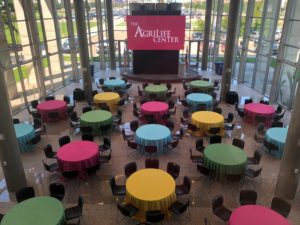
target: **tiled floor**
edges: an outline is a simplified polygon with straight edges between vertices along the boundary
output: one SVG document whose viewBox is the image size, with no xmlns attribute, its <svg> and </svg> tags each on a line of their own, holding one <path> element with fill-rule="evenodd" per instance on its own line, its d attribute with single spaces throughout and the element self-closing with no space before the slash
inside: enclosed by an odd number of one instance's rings
<svg viewBox="0 0 300 225">
<path fill-rule="evenodd" d="M 122 216 L 118 211 L 116 205 L 116 198 L 112 196 L 108 181 L 111 176 L 117 176 L 117 183 L 125 183 L 123 166 L 128 162 L 132 161 L 136 161 L 139 169 L 144 168 L 144 156 L 137 153 L 127 155 L 127 146 L 123 141 L 120 131 L 114 131 L 109 135 L 112 140 L 112 148 L 113 150 L 112 159 L 107 165 L 102 165 L 100 170 L 94 175 L 84 180 L 80 179 L 70 180 L 63 180 L 60 173 L 53 174 L 45 173 L 43 167 L 41 160 L 45 158 L 43 151 L 43 145 L 50 143 L 56 149 L 58 149 L 58 138 L 63 135 L 70 135 L 68 120 L 53 123 L 47 123 L 47 136 L 43 136 L 41 142 L 36 145 L 32 151 L 21 155 L 26 173 L 28 184 L 34 186 L 37 195 L 49 195 L 48 189 L 49 183 L 56 181 L 63 182 L 66 187 L 66 195 L 63 201 L 64 206 L 76 205 L 79 194 L 83 197 L 85 202 L 81 224 L 89 225 L 100 224 L 106 225 L 123 224 L 134 224 L 134 221 L 126 218 L 121 223 Z M 225 205 L 231 209 L 238 208 L 239 190 L 244 189 L 252 189 L 258 192 L 258 204 L 266 206 L 270 206 L 271 200 L 274 195 L 275 186 L 280 165 L 280 160 L 273 157 L 263 152 L 263 157 L 261 163 L 263 170 L 261 176 L 253 180 L 246 178 L 239 183 L 231 183 L 227 181 L 210 181 L 196 170 L 196 165 L 191 163 L 189 156 L 189 147 L 194 149 L 196 137 L 186 134 L 175 151 L 159 156 L 160 164 L 160 168 L 166 170 L 166 166 L 169 161 L 177 162 L 181 167 L 180 176 L 176 183 L 181 183 L 184 175 L 190 176 L 193 181 L 191 193 L 183 198 L 191 199 L 191 204 L 189 209 L 190 217 L 185 216 L 173 217 L 165 221 L 164 224 L 204 224 L 204 217 L 208 218 L 208 225 L 225 224 L 221 220 L 217 218 L 212 214 L 211 207 L 211 202 L 214 196 L 220 194 L 224 195 Z M 255 143 L 254 138 L 255 127 L 249 124 L 242 123 L 235 112 L 235 118 L 234 122 L 239 125 L 234 131 L 231 138 L 227 137 L 223 138 L 223 143 L 231 143 L 233 137 L 243 138 L 246 143 L 245 150 L 248 156 L 252 156 L 255 149 L 261 148 L 261 145 Z M 0 170 L 0 213 L 4 213 L 16 203 L 14 193 L 8 193 L 1 169 Z M 300 224 L 300 193 L 296 197 L 293 201 L 293 207 L 288 219 L 293 225 Z M 232 89 L 238 91 L 241 96 L 251 96 L 259 100 L 260 94 L 243 85 L 236 85 L 234 82 Z M 133 120 L 132 109 L 132 104 L 128 104 L 123 107 L 123 122 L 128 122 Z M 57 94 L 67 94 L 71 95 L 74 88 L 80 87 L 80 83 L 73 83 L 58 91 Z M 175 130 L 180 129 L 180 124 L 179 120 L 183 107 L 177 104 L 177 112 L 173 119 L 176 125 Z M 136 85 L 141 85 L 135 81 L 133 86 L 129 91 L 130 96 L 134 96 L 134 101 L 139 102 Z M 234 112 L 234 106 L 221 103 L 223 110 L 223 115 L 226 117 L 228 112 Z M 13 117 L 17 117 L 23 120 L 29 120 L 28 112 L 24 111 Z M 88 104 L 84 102 L 77 102 L 76 109 L 78 115 L 81 115 L 81 108 Z M 182 90 L 182 84 L 173 84 L 173 89 L 177 86 L 177 91 L 176 95 L 183 95 Z M 100 144 L 103 137 L 98 136 L 94 141 Z M 284 122 L 287 126 L 290 115 L 286 115 Z M 80 139 L 81 135 L 72 136 L 72 140 Z M 208 139 L 204 138 L 206 146 L 208 143 Z M 104 76 L 108 77 L 108 71 Z M 220 79 L 219 75 L 215 78 Z M 105 74 L 101 71 L 101 75 Z"/>
</svg>

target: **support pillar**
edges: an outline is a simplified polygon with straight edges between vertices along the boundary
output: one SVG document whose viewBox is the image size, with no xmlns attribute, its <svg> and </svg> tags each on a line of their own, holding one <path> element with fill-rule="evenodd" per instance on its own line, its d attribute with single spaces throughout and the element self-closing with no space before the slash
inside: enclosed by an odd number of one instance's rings
<svg viewBox="0 0 300 225">
<path fill-rule="evenodd" d="M 91 101 L 92 99 L 92 83 L 90 67 L 89 56 L 86 28 L 85 18 L 85 14 L 84 9 L 85 9 L 85 5 L 83 0 L 77 0 L 75 1 L 74 2 L 74 8 L 75 12 L 77 29 L 78 39 L 80 57 L 82 73 L 83 75 L 83 87 L 87 101 Z"/>
<path fill-rule="evenodd" d="M 210 28 L 211 22 L 212 4 L 212 0 L 207 0 L 206 3 L 206 7 L 205 22 L 204 35 L 203 44 L 202 57 L 201 70 L 207 70 L 208 59 L 209 53 L 209 42 Z"/>
<path fill-rule="evenodd" d="M 296 94 L 290 121 L 293 121 L 289 125 L 283 157 L 281 160 L 281 165 L 279 173 L 276 187 L 275 191 L 275 195 L 284 199 L 292 200 L 295 196 L 297 191 L 299 181 L 300 159 L 300 137 L 299 133 L 300 127 L 300 122 L 299 118 L 300 110 L 300 88 L 298 88 Z"/>
<path fill-rule="evenodd" d="M 10 109 L 9 99 L 5 83 L 4 74 L 0 67 L 0 118 L 2 118 L 0 125 L 0 160 L 4 175 L 8 191 L 14 192 L 26 186 L 27 186 L 25 174 L 22 162 L 21 160 L 19 147 L 15 132 Z"/>
<path fill-rule="evenodd" d="M 224 62 L 222 78 L 222 83 L 221 88 L 220 97 L 221 101 L 226 99 L 226 94 L 230 91 L 231 85 L 231 81 L 232 65 L 235 46 L 237 34 L 237 26 L 239 18 L 239 11 L 241 0 L 231 0 L 230 3 L 229 7 L 228 24 L 226 42 L 226 47 L 224 57 Z"/>
<path fill-rule="evenodd" d="M 107 23 L 108 27 L 107 26 L 108 32 L 109 44 L 110 62 L 110 64 L 111 70 L 115 70 L 116 68 L 115 48 L 114 39 L 114 27 L 113 18 L 112 5 L 112 1 L 110 0 L 106 0 L 107 19 Z"/>
</svg>

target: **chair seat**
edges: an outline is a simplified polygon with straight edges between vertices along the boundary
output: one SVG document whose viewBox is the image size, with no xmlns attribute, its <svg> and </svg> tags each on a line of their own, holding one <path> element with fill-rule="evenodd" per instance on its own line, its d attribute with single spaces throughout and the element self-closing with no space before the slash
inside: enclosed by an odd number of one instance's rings
<svg viewBox="0 0 300 225">
<path fill-rule="evenodd" d="M 181 210 L 184 204 L 180 202 L 177 201 L 175 202 L 168 208 L 169 210 L 170 211 L 177 215 L 180 215 L 181 214 Z"/>
<path fill-rule="evenodd" d="M 228 221 L 230 217 L 232 212 L 226 208 L 224 207 L 220 207 L 213 213 L 215 214 L 224 221 Z"/>
<path fill-rule="evenodd" d="M 127 204 L 123 207 L 127 210 L 128 210 L 129 214 L 129 217 L 131 217 L 135 215 L 135 214 L 140 210 L 131 204 Z"/>
<path fill-rule="evenodd" d="M 123 196 L 126 194 L 126 189 L 125 185 L 118 185 L 116 186 L 115 186 L 113 190 L 114 194 L 114 195 Z"/>
<path fill-rule="evenodd" d="M 110 146 L 106 145 L 100 145 L 99 147 L 99 151 L 103 152 L 109 150 L 110 148 Z"/>
<path fill-rule="evenodd" d="M 176 196 L 177 195 L 183 195 L 188 193 L 188 192 L 185 187 L 181 186 L 182 185 L 177 185 L 175 189 Z"/>
<path fill-rule="evenodd" d="M 55 171 L 60 169 L 58 164 L 56 163 L 52 163 L 54 164 L 49 165 L 49 170 L 51 171 Z"/>
<path fill-rule="evenodd" d="M 76 207 L 73 207 L 65 209 L 65 216 L 66 220 L 69 220 L 77 218 L 80 216 L 81 216 L 81 211 L 80 207 L 74 206 Z"/>
</svg>

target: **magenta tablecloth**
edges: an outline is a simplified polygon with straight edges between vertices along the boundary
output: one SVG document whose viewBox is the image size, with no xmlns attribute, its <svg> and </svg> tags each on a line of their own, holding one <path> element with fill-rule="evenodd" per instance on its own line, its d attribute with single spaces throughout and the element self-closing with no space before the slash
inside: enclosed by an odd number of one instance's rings
<svg viewBox="0 0 300 225">
<path fill-rule="evenodd" d="M 147 102 L 141 105 L 141 111 L 142 115 L 149 114 L 155 115 L 154 116 L 154 118 L 160 123 L 165 123 L 161 117 L 163 115 L 168 113 L 168 108 L 169 110 L 168 104 L 167 104 L 163 102 L 155 101 L 150 101 L 152 102 Z"/>
<path fill-rule="evenodd" d="M 88 141 L 74 141 L 61 147 L 57 152 L 58 162 L 62 172 L 69 171 L 76 171 L 83 172 L 88 168 L 95 165 L 99 162 L 99 155 L 98 146 L 96 143 Z"/>
<path fill-rule="evenodd" d="M 61 119 L 63 119 L 67 118 L 67 105 L 65 101 L 61 100 L 49 100 L 51 101 L 46 101 L 39 104 L 38 103 L 37 110 L 41 113 L 43 121 L 50 121 L 48 114 L 50 112 L 58 112 L 60 116 Z"/>
<path fill-rule="evenodd" d="M 258 103 L 248 103 L 250 104 L 246 104 L 244 108 L 245 114 L 245 120 L 250 123 L 255 124 L 255 116 L 262 116 L 267 118 L 265 125 L 268 126 L 270 125 L 271 119 L 274 115 L 275 114 L 275 110 L 272 106 L 264 104 Z"/>
<path fill-rule="evenodd" d="M 288 220 L 276 212 L 272 210 L 269 208 L 257 205 L 245 205 L 247 206 L 242 206 L 235 209 L 231 215 L 229 222 L 229 225 L 291 225 Z"/>
</svg>

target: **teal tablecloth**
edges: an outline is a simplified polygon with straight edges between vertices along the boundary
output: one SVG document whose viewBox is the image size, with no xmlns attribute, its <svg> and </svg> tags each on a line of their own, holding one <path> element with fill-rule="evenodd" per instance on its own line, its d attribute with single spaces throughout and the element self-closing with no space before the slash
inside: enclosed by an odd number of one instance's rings
<svg viewBox="0 0 300 225">
<path fill-rule="evenodd" d="M 1 222 L 1 225 L 64 225 L 65 223 L 64 208 L 61 202 L 54 198 L 46 196 L 39 197 L 34 197 L 17 204 L 7 212 Z"/>
<path fill-rule="evenodd" d="M 112 90 L 116 87 L 121 87 L 123 90 L 125 87 L 125 81 L 123 80 L 118 79 L 114 79 L 112 80 L 106 80 L 104 81 L 104 85 L 111 90 Z"/>
<path fill-rule="evenodd" d="M 216 175 L 217 180 L 218 179 L 222 178 L 224 174 L 242 174 L 246 168 L 246 164 L 247 156 L 243 150 L 237 147 L 230 144 L 210 144 L 205 148 L 204 153 L 204 162 L 205 166 L 215 171 Z"/>
<path fill-rule="evenodd" d="M 282 128 L 274 127 L 276 128 L 272 128 L 268 129 L 265 135 L 265 139 L 269 142 L 274 144 L 278 147 L 278 151 L 272 151 L 271 154 L 278 158 L 282 158 L 284 148 L 287 134 L 288 129 L 286 128 Z"/>
<path fill-rule="evenodd" d="M 31 150 L 32 148 L 32 146 L 27 144 L 28 141 L 34 137 L 35 137 L 35 132 L 33 126 L 29 124 L 23 123 L 19 123 L 21 124 L 14 124 L 16 135 L 18 141 L 19 147 L 21 152 L 26 152 Z"/>
<path fill-rule="evenodd" d="M 165 152 L 164 145 L 172 140 L 172 138 L 170 130 L 166 126 L 155 124 L 147 124 L 149 125 L 144 125 L 140 127 L 137 129 L 135 134 L 136 142 L 144 146 L 148 145 L 152 145 L 157 146 L 158 150 L 158 154 L 166 153 Z M 144 153 L 143 147 L 140 153 Z"/>
<path fill-rule="evenodd" d="M 187 101 L 191 106 L 192 104 L 192 110 L 193 112 L 197 111 L 198 104 L 206 104 L 206 107 L 208 111 L 210 111 L 212 110 L 212 106 L 213 102 L 212 96 L 211 96 L 207 94 L 197 93 L 194 93 L 187 95 Z"/>
</svg>

